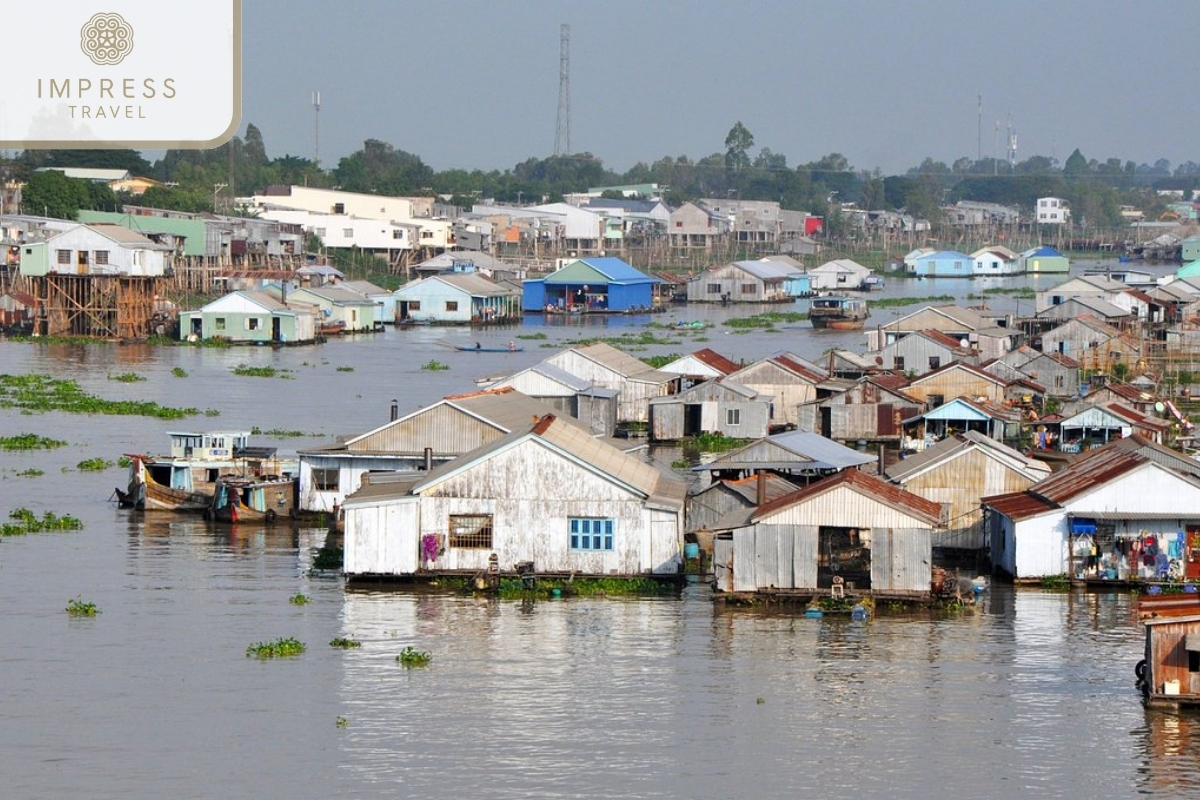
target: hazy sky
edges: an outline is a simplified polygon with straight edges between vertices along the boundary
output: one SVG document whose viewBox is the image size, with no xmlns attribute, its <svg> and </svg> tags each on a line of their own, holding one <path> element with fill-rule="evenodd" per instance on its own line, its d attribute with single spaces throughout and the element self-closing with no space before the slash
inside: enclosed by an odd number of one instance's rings
<svg viewBox="0 0 1200 800">
<path fill-rule="evenodd" d="M 790 167 L 839 151 L 857 168 L 900 172 L 930 156 L 949 163 L 959 157 L 1004 155 L 1006 126 L 1017 130 L 1017 160 L 1044 154 L 1063 162 L 1076 146 L 1090 159 L 1200 161 L 1195 33 L 1200 29 L 1200 0 L 1159 0 L 1153 4 L 1094 0 L 947 0 L 943 2 L 880 0 L 692 0 L 515 0 L 506 3 L 483 0 L 244 0 L 244 97 L 242 121 L 260 127 L 270 156 L 315 154 L 313 91 L 320 89 L 319 158 L 329 168 L 373 137 L 420 156 L 432 168 L 508 169 L 527 158 L 550 156 L 554 150 L 559 91 L 560 25 L 570 24 L 571 151 L 592 153 L 614 172 L 668 155 L 698 158 L 724 150 L 725 135 L 739 119 L 754 134 L 756 147 L 784 154 Z"/>
</svg>

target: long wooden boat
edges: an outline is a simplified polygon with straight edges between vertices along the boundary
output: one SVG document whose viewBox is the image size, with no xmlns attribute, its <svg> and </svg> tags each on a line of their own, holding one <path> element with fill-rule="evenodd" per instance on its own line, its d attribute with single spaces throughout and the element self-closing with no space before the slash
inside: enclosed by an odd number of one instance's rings
<svg viewBox="0 0 1200 800">
<path fill-rule="evenodd" d="M 172 447 L 168 455 L 127 454 L 131 464 L 126 489 L 115 489 L 119 504 L 124 507 L 148 511 L 162 511 L 200 514 L 210 507 L 218 479 L 225 475 L 254 474 L 266 471 L 298 474 L 297 464 L 278 460 L 275 448 L 251 447 L 248 443 L 251 434 L 247 431 L 214 431 L 210 432 L 169 432 Z"/>
<path fill-rule="evenodd" d="M 865 299 L 845 296 L 829 296 L 827 297 L 815 297 L 810 301 L 809 318 L 813 328 L 818 329 L 847 330 L 862 330 L 870 313 Z"/>
<path fill-rule="evenodd" d="M 478 345 L 456 345 L 455 349 L 460 351 L 469 352 L 523 352 L 524 347 L 516 345 L 511 345 L 503 347 L 484 346 Z"/>
<path fill-rule="evenodd" d="M 294 518 L 297 505 L 298 479 L 275 474 L 265 474 L 251 477 L 224 476 L 218 479 L 209 508 L 205 511 L 204 518 L 226 523 L 249 522 L 261 522 L 272 523 L 280 519 Z"/>
</svg>

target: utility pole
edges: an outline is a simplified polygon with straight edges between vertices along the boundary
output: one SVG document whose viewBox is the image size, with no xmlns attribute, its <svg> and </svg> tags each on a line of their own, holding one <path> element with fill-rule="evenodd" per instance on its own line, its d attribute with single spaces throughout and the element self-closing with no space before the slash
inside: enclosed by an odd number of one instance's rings
<svg viewBox="0 0 1200 800">
<path fill-rule="evenodd" d="M 571 155 L 570 64 L 570 24 L 562 24 L 560 30 L 560 76 L 556 131 L 554 147 L 554 156 Z"/>
<path fill-rule="evenodd" d="M 981 92 L 978 96 L 977 115 L 977 163 L 982 159 L 982 113 L 983 109 L 982 102 L 982 96 Z"/>
</svg>

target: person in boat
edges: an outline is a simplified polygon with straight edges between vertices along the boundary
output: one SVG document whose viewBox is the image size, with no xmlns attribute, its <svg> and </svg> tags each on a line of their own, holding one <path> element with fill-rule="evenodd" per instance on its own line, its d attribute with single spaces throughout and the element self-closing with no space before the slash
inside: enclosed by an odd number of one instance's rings
<svg viewBox="0 0 1200 800">
<path fill-rule="evenodd" d="M 516 350 L 516 346 L 514 341 L 510 341 L 508 344 L 508 350 L 510 351 L 514 351 Z"/>
<path fill-rule="evenodd" d="M 480 350 L 481 348 L 481 343 L 477 341 L 475 344 L 475 348 L 476 350 Z"/>
</svg>

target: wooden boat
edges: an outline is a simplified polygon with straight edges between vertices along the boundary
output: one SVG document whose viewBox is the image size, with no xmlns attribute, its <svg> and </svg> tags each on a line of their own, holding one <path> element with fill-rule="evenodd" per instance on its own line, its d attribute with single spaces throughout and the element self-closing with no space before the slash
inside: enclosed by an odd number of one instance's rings
<svg viewBox="0 0 1200 800">
<path fill-rule="evenodd" d="M 854 330 L 862 330 L 869 315 L 867 303 L 863 298 L 843 296 L 814 297 L 810 302 L 809 317 L 813 329 Z"/>
<path fill-rule="evenodd" d="M 170 453 L 162 456 L 127 454 L 131 462 L 126 490 L 116 489 L 118 502 L 123 507 L 149 511 L 201 513 L 210 506 L 217 481 L 222 475 L 255 473 L 265 471 L 297 471 L 295 463 L 281 463 L 276 457 L 276 448 L 250 447 L 249 431 L 215 431 L 211 432 L 169 432 L 171 443 Z"/>
<path fill-rule="evenodd" d="M 1135 665 L 1136 680 L 1146 705 L 1152 708 L 1200 707 L 1200 672 L 1192 668 L 1200 660 L 1200 595 L 1194 585 L 1186 585 L 1184 593 L 1162 594 L 1159 586 L 1151 586 L 1149 592 L 1138 598 L 1138 615 L 1145 628 L 1144 658 Z"/>
<path fill-rule="evenodd" d="M 221 522 L 262 522 L 271 523 L 281 518 L 287 519 L 294 516 L 297 505 L 298 479 L 276 474 L 265 474 L 245 477 L 223 476 L 218 479 L 210 505 L 204 514 L 205 518 Z"/>
<path fill-rule="evenodd" d="M 469 352 L 520 352 L 524 350 L 523 346 L 515 345 L 511 345 L 503 347 L 483 346 L 477 344 L 475 345 L 456 345 L 455 349 L 460 351 Z"/>
<path fill-rule="evenodd" d="M 332 335 L 339 335 L 345 333 L 346 325 L 345 320 L 324 320 L 318 323 L 318 334 L 327 336 Z"/>
</svg>

